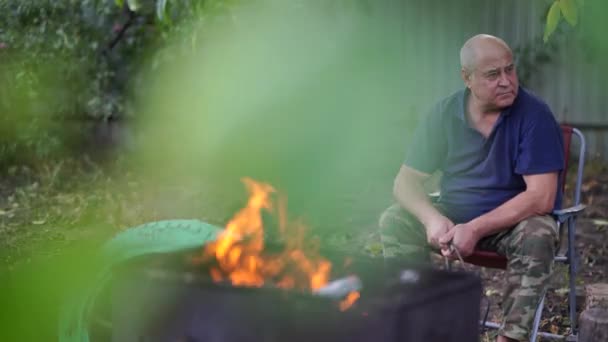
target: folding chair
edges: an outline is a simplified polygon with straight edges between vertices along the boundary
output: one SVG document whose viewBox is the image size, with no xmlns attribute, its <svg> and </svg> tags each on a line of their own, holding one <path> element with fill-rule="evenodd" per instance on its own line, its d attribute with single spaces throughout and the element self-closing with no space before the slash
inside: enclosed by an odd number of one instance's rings
<svg viewBox="0 0 608 342">
<path fill-rule="evenodd" d="M 575 228 L 577 216 L 584 210 L 585 206 L 580 203 L 580 197 L 586 146 L 583 134 L 577 129 L 565 124 L 561 125 L 564 141 L 565 165 L 562 175 L 561 182 L 562 189 L 565 189 L 572 136 L 575 135 L 579 140 L 579 158 L 578 162 L 576 182 L 574 190 L 574 202 L 573 206 L 559 210 L 555 210 L 552 214 L 555 218 L 558 224 L 558 231 L 560 238 L 562 235 L 562 230 L 564 226 L 567 228 L 567 241 L 566 250 L 560 247 L 554 261 L 566 263 L 569 267 L 569 316 L 571 324 L 571 334 L 565 337 L 567 341 L 577 341 L 576 310 L 576 302 L 575 281 L 577 270 L 577 255 L 575 249 Z M 507 259 L 503 256 L 493 252 L 476 250 L 473 254 L 463 260 L 466 262 L 484 267 L 506 269 L 507 265 Z M 545 293 L 542 298 L 537 308 L 534 320 L 534 323 L 530 341 L 535 342 L 538 334 L 539 325 L 544 305 Z M 484 322 L 485 326 L 491 328 L 498 328 L 499 324 L 492 322 Z M 559 338 L 563 336 L 541 332 L 540 335 L 548 337 Z"/>
</svg>

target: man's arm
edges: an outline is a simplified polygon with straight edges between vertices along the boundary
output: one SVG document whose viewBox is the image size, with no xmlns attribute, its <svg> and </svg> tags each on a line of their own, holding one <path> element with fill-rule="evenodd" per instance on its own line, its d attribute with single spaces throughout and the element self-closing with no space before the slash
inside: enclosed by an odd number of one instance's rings
<svg viewBox="0 0 608 342">
<path fill-rule="evenodd" d="M 474 228 L 478 236 L 483 237 L 502 231 L 515 225 L 523 220 L 536 215 L 544 215 L 550 213 L 554 207 L 557 190 L 558 172 L 533 175 L 524 175 L 523 177 L 526 184 L 526 190 L 492 211 L 478 217 L 469 222 Z"/>
<path fill-rule="evenodd" d="M 448 230 L 454 226 L 452 222 L 440 213 L 431 203 L 424 189 L 423 182 L 431 175 L 415 170 L 403 164 L 394 182 L 393 193 L 396 200 L 402 207 L 416 217 L 425 227 L 429 244 L 439 248 L 439 238 L 449 231 Z"/>
<path fill-rule="evenodd" d="M 467 256 L 472 253 L 477 242 L 482 238 L 499 232 L 512 227 L 523 220 L 536 215 L 544 215 L 550 213 L 553 208 L 557 191 L 558 172 L 547 173 L 534 175 L 524 175 L 523 177 L 526 184 L 526 190 L 501 205 L 493 210 L 474 219 L 464 224 L 457 225 L 447 234 L 440 239 L 443 255 L 450 255 L 449 249 L 447 244 L 451 241 L 463 256 Z"/>
</svg>

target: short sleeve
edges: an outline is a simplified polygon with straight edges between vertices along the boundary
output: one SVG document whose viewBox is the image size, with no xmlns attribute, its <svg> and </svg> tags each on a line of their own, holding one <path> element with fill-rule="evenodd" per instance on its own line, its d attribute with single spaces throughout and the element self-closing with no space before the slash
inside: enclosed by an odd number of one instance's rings
<svg viewBox="0 0 608 342">
<path fill-rule="evenodd" d="M 561 129 L 548 108 L 542 110 L 534 115 L 528 114 L 533 119 L 525 121 L 520 140 L 516 162 L 515 172 L 521 175 L 538 174 L 559 171 L 564 168 L 564 144 Z"/>
<path fill-rule="evenodd" d="M 421 172 L 429 174 L 439 169 L 442 163 L 445 159 L 446 149 L 446 136 L 443 132 L 441 116 L 441 112 L 439 106 L 435 106 L 432 110 L 422 117 L 408 145 L 404 163 L 405 165 Z"/>
</svg>

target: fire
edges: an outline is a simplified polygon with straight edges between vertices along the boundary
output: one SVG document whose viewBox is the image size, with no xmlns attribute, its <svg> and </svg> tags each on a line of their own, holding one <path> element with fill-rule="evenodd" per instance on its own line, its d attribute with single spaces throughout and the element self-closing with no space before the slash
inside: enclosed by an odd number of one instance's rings
<svg viewBox="0 0 608 342">
<path fill-rule="evenodd" d="M 345 311 L 349 309 L 359 298 L 361 294 L 357 291 L 351 291 L 344 300 L 340 302 L 339 307 L 340 311 Z"/>
<path fill-rule="evenodd" d="M 267 281 L 275 286 L 286 289 L 294 288 L 312 290 L 319 289 L 328 283 L 332 265 L 329 261 L 316 254 L 307 255 L 303 247 L 303 224 L 288 222 L 286 212 L 286 202 L 283 198 L 278 200 L 278 225 L 279 231 L 287 241 L 285 250 L 273 255 L 264 252 L 264 233 L 262 217 L 263 210 L 273 213 L 274 208 L 270 195 L 276 191 L 270 185 L 258 182 L 246 177 L 243 181 L 250 194 L 247 205 L 237 213 L 227 225 L 216 241 L 206 245 L 202 258 L 194 259 L 199 263 L 206 260 L 215 259 L 218 264 L 210 269 L 212 279 L 217 282 L 228 280 L 235 286 L 241 286 L 262 287 Z M 357 299 L 351 299 L 352 303 Z"/>
</svg>

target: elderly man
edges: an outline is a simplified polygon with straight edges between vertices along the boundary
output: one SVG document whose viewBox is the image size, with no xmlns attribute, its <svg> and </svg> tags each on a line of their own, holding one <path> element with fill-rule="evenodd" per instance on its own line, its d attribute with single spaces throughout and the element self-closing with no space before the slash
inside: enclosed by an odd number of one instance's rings
<svg viewBox="0 0 608 342">
<path fill-rule="evenodd" d="M 561 131 L 548 106 L 525 89 L 519 87 L 511 49 L 502 39 L 488 35 L 476 35 L 468 40 L 461 49 L 461 75 L 466 88 L 440 101 L 422 120 L 415 132 L 404 162 L 394 182 L 394 196 L 397 203 L 385 211 L 380 220 L 380 230 L 385 258 L 401 256 L 428 258 L 428 251 L 433 249 L 450 258 L 454 257 L 454 247 L 463 256 L 469 256 L 475 248 L 497 252 L 509 258 L 503 305 L 504 316 L 497 341 L 523 341 L 528 339 L 535 311 L 551 275 L 557 235 L 556 223 L 548 213 L 561 206 L 560 173 L 564 166 L 563 145 Z M 421 184 L 436 170 L 443 171 L 440 187 L 441 195 L 436 204 L 431 204 Z"/>
</svg>

